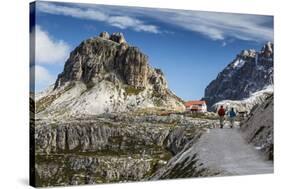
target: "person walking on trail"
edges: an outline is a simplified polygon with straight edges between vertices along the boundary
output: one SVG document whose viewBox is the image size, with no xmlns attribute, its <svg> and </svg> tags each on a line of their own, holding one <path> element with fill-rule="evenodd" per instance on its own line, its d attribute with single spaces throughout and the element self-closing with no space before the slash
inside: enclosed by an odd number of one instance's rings
<svg viewBox="0 0 281 189">
<path fill-rule="evenodd" d="M 228 115 L 230 123 L 230 128 L 233 128 L 236 115 L 235 110 L 234 112 L 234 108 L 230 108 L 232 109 L 228 112 Z"/>
<path fill-rule="evenodd" d="M 221 104 L 220 110 L 219 108 L 218 113 L 220 121 L 220 128 L 223 128 L 224 118 L 225 114 L 225 110 Z"/>
</svg>

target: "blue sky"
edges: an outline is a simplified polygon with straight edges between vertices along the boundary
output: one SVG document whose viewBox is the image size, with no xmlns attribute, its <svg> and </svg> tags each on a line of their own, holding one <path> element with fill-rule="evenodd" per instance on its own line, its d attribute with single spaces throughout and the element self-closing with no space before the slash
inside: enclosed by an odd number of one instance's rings
<svg viewBox="0 0 281 189">
<path fill-rule="evenodd" d="M 57 76 L 62 70 L 70 51 L 74 49 L 81 41 L 91 37 L 96 37 L 101 31 L 116 32 L 122 32 L 129 44 L 139 47 L 144 53 L 148 55 L 150 65 L 161 69 L 165 74 L 169 86 L 177 95 L 185 100 L 196 99 L 203 97 L 205 88 L 217 75 L 224 67 L 232 61 L 241 50 L 246 49 L 253 49 L 260 50 L 263 44 L 267 41 L 273 41 L 273 17 L 269 16 L 240 14 L 235 14 L 197 11 L 162 9 L 155 9 L 131 7 L 83 4 L 36 2 L 36 23 L 30 32 L 36 32 L 36 54 L 35 65 L 31 65 L 31 69 L 35 69 L 35 91 L 41 91 L 54 82 Z"/>
</svg>

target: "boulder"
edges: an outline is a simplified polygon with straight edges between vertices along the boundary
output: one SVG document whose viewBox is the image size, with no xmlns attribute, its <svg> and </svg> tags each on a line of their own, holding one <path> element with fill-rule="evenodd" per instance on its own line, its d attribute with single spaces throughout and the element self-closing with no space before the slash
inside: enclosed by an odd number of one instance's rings
<svg viewBox="0 0 281 189">
<path fill-rule="evenodd" d="M 108 32 L 102 32 L 99 34 L 99 38 L 100 37 L 104 39 L 107 39 L 107 41 L 110 37 Z"/>
<path fill-rule="evenodd" d="M 117 43 L 121 44 L 122 43 L 126 43 L 125 37 L 124 37 L 123 33 L 119 32 L 114 32 L 116 33 L 111 34 L 110 39 L 111 40 Z"/>
</svg>

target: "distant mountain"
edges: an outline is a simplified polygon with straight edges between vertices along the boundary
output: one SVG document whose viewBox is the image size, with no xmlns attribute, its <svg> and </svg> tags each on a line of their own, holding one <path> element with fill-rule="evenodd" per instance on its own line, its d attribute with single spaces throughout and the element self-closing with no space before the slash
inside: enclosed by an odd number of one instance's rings
<svg viewBox="0 0 281 189">
<path fill-rule="evenodd" d="M 219 73 L 216 79 L 214 80 L 206 87 L 205 92 L 203 99 L 207 101 L 208 108 L 211 109 L 214 104 L 223 100 L 241 100 L 250 97 L 254 93 L 261 90 L 265 89 L 268 85 L 273 85 L 273 60 L 274 52 L 273 43 L 269 42 L 264 45 L 260 51 L 257 51 L 252 49 L 244 50 L 239 54 L 236 57 L 223 71 Z"/>
<path fill-rule="evenodd" d="M 72 116 L 98 114 L 110 112 L 122 112 L 131 111 L 144 108 L 156 108 L 178 110 L 184 110 L 183 101 L 170 91 L 163 73 L 160 69 L 152 68 L 148 62 L 148 56 L 141 52 L 139 48 L 129 45 L 126 41 L 122 33 L 114 33 L 110 36 L 107 32 L 103 32 L 97 37 L 88 39 L 84 41 L 70 53 L 70 56 L 65 64 L 63 72 L 59 74 L 55 84 L 48 89 L 36 95 L 36 112 L 38 116 L 42 115 L 61 116 Z"/>
</svg>

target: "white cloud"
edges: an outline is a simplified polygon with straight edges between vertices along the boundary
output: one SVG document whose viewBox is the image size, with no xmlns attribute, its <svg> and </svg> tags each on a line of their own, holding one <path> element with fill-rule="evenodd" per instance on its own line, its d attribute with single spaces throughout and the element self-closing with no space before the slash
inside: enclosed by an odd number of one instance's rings
<svg viewBox="0 0 281 189">
<path fill-rule="evenodd" d="M 185 30 L 192 31 L 199 33 L 213 40 L 225 40 L 231 38 L 250 41 L 262 42 L 270 40 L 271 42 L 273 39 L 273 27 L 269 26 L 272 24 L 273 20 L 271 16 L 255 15 L 245 14 L 223 13 L 214 12 L 192 11 L 181 10 L 159 9 L 155 10 L 149 9 L 145 11 L 140 11 L 140 9 L 136 9 L 137 14 L 148 16 L 154 19 L 156 19 L 167 24 L 176 26 L 181 28 Z M 126 14 L 135 14 L 133 10 Z"/>
<path fill-rule="evenodd" d="M 131 17 L 125 16 L 114 16 L 109 18 L 107 22 L 111 25 L 122 29 L 131 28 L 132 28 L 136 31 L 142 31 L 154 33 L 159 33 L 158 28 L 157 26 L 144 24 L 143 22 L 137 19 Z"/>
<path fill-rule="evenodd" d="M 49 71 L 44 67 L 39 65 L 35 65 L 30 68 L 31 79 L 30 81 L 32 86 L 32 83 L 35 83 L 35 91 L 39 91 L 45 88 L 54 83 L 56 77 L 49 73 Z"/>
<path fill-rule="evenodd" d="M 97 11 L 93 9 L 86 9 L 70 7 L 70 6 L 57 5 L 50 3 L 45 2 L 41 2 L 39 3 L 38 3 L 37 7 L 39 11 L 52 14 L 69 16 L 76 17 L 74 18 L 88 19 L 100 21 L 104 21 L 108 19 L 108 15 L 105 14 L 99 11 Z"/>
<path fill-rule="evenodd" d="M 41 2 L 39 3 L 38 4 L 38 10 L 45 13 L 60 15 L 70 16 L 75 18 L 93 20 L 105 22 L 110 25 L 122 29 L 126 29 L 128 28 L 137 31 L 141 31 L 155 33 L 160 33 L 157 26 L 149 24 L 147 24 L 140 20 L 132 16 L 115 15 L 119 12 L 115 12 L 111 14 L 106 13 L 99 10 L 96 10 L 94 7 L 90 8 L 85 8 L 85 6 L 76 7 L 72 7 L 61 5 L 56 5 L 51 3 Z"/>
<path fill-rule="evenodd" d="M 52 38 L 47 32 L 43 30 L 40 26 L 36 26 L 35 29 L 35 60 L 36 64 L 54 64 L 59 63 L 63 64 L 68 56 L 70 51 L 70 49 L 69 45 L 65 42 L 61 40 L 57 40 Z"/>
<path fill-rule="evenodd" d="M 118 11 L 118 15 L 129 16 L 148 17 L 159 21 L 163 23 L 181 28 L 188 31 L 193 31 L 201 34 L 212 40 L 218 40 L 220 41 L 236 39 L 251 41 L 261 42 L 268 41 L 273 41 L 273 27 L 271 26 L 273 23 L 273 17 L 271 16 L 243 14 L 211 12 L 201 11 L 178 10 L 166 9 L 138 8 L 139 7 L 124 7 L 92 5 L 86 5 L 103 12 L 105 12 L 108 14 L 113 13 Z M 162 32 L 164 28 L 160 31 Z"/>
<path fill-rule="evenodd" d="M 273 41 L 273 28 L 271 25 L 273 21 L 273 17 L 269 16 L 244 14 L 225 13 L 183 10 L 161 9 L 141 8 L 133 7 L 110 6 L 86 4 L 79 4 L 75 7 L 68 5 L 63 5 L 51 3 L 41 2 L 38 5 L 38 10 L 42 12 L 53 14 L 69 16 L 77 18 L 93 20 L 105 22 L 109 25 L 123 29 L 129 28 L 138 31 L 142 31 L 156 33 L 166 33 L 162 25 L 160 31 L 160 27 L 154 24 L 146 24 L 141 18 L 145 17 L 153 19 L 169 25 L 175 26 L 188 31 L 192 31 L 200 34 L 212 40 L 217 40 L 221 41 L 235 39 L 260 42 L 268 41 Z"/>
</svg>

